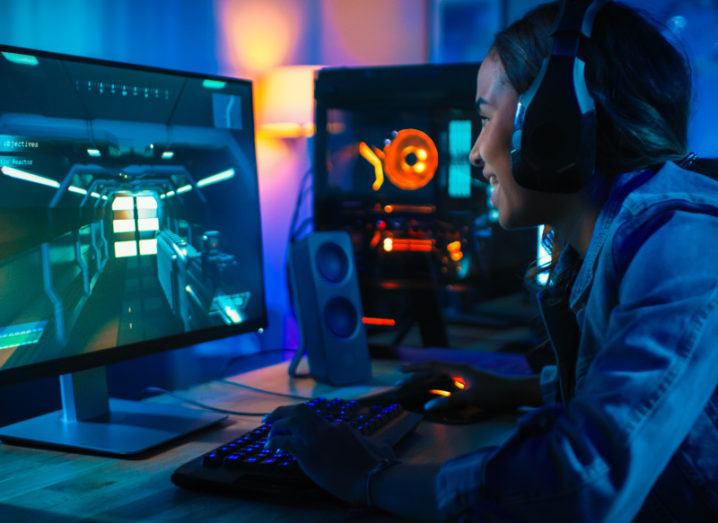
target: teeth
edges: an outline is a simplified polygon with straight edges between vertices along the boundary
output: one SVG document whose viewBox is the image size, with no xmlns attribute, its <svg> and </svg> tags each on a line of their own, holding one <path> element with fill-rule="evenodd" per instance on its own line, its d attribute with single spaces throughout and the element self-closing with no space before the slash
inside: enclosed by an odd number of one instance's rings
<svg viewBox="0 0 718 523">
<path fill-rule="evenodd" d="M 498 185 L 498 181 L 496 177 L 494 176 L 490 176 L 489 181 L 489 182 L 492 187 L 496 187 Z"/>
</svg>

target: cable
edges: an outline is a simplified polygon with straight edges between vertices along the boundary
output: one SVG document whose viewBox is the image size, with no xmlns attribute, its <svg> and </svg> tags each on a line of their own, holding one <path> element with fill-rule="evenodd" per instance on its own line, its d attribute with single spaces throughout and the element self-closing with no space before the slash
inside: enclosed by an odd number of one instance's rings
<svg viewBox="0 0 718 523">
<path fill-rule="evenodd" d="M 225 379 L 220 379 L 219 382 L 222 383 L 257 392 L 270 395 L 289 398 L 294 399 L 303 400 L 307 401 L 315 399 L 314 397 L 295 395 L 286 393 L 282 393 L 259 388 Z"/>
<path fill-rule="evenodd" d="M 306 191 L 307 187 L 305 187 L 307 181 L 311 179 L 311 176 L 314 170 L 310 167 L 304 174 L 301 179 L 293 213 L 289 231 L 290 231 L 290 237 L 292 237 L 294 233 L 296 227 L 300 212 L 305 191 Z"/>
<path fill-rule="evenodd" d="M 292 233 L 290 238 L 290 242 L 295 242 L 298 238 L 308 226 L 313 224 L 313 218 L 309 217 L 304 220 L 296 227 Z"/>
<path fill-rule="evenodd" d="M 215 412 L 233 415 L 243 416 L 262 417 L 269 413 L 267 413 L 236 411 L 212 406 L 186 397 L 159 387 L 146 387 L 142 392 L 148 392 L 163 393 L 183 402 L 199 407 L 203 409 Z"/>
</svg>

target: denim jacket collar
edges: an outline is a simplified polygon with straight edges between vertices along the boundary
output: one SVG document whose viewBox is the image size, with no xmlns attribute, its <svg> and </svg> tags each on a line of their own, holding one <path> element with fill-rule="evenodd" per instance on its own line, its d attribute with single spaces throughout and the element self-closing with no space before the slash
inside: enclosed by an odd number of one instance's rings
<svg viewBox="0 0 718 523">
<path fill-rule="evenodd" d="M 573 284 L 569 300 L 569 306 L 575 314 L 587 295 L 593 281 L 595 264 L 607 238 L 612 223 L 618 214 L 626 197 L 639 186 L 646 182 L 655 172 L 649 169 L 640 171 L 633 171 L 619 175 L 612 185 L 608 198 L 602 207 L 597 218 L 588 250 Z"/>
</svg>

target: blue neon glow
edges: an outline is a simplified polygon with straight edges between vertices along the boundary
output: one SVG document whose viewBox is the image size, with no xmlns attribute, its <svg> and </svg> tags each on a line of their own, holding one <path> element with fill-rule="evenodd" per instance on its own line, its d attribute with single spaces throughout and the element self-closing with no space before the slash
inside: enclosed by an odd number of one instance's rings
<svg viewBox="0 0 718 523">
<path fill-rule="evenodd" d="M 99 149 L 93 148 L 89 148 L 88 147 L 87 152 L 90 157 L 101 157 L 101 153 Z"/>
<path fill-rule="evenodd" d="M 202 179 L 197 182 L 197 186 L 201 188 L 210 185 L 232 178 L 235 174 L 234 168 L 231 168 Z"/>
<path fill-rule="evenodd" d="M 60 183 L 55 180 L 32 173 L 7 166 L 0 167 L 0 170 L 4 175 L 21 180 L 43 185 L 54 188 L 60 188 Z"/>
<path fill-rule="evenodd" d="M 454 120 L 449 123 L 449 152 L 450 158 L 448 188 L 449 195 L 454 198 L 469 198 L 471 195 L 471 167 L 468 160 L 468 156 L 471 149 L 471 120 Z"/>
<path fill-rule="evenodd" d="M 2 52 L 2 55 L 9 61 L 16 64 L 22 65 L 37 66 L 39 62 L 35 56 L 8 52 Z"/>
<path fill-rule="evenodd" d="M 551 262 L 551 255 L 544 247 L 542 241 L 544 226 L 542 225 L 537 228 L 537 263 L 538 267 L 546 265 Z M 539 273 L 536 277 L 536 282 L 540 285 L 545 286 L 548 282 L 549 273 Z"/>
<path fill-rule="evenodd" d="M 164 151 L 163 153 L 162 151 L 161 159 L 166 160 L 172 159 L 174 156 L 174 152 L 172 151 Z"/>
<path fill-rule="evenodd" d="M 84 189 L 79 187 L 73 186 L 69 186 L 68 189 L 69 192 L 72 192 L 78 194 L 85 195 L 87 194 L 87 190 Z"/>
<path fill-rule="evenodd" d="M 204 88 L 208 89 L 219 90 L 224 89 L 225 85 L 226 87 L 226 82 L 217 80 L 209 79 L 205 79 L 202 84 Z"/>
</svg>

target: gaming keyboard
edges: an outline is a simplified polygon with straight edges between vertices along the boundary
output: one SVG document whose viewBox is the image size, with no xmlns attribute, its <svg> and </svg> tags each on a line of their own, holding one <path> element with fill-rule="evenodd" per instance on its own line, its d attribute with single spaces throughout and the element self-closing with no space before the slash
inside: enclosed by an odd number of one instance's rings
<svg viewBox="0 0 718 523">
<path fill-rule="evenodd" d="M 274 501 L 301 502 L 326 499 L 330 496 L 320 490 L 301 470 L 294 456 L 284 451 L 263 448 L 270 430 L 270 425 L 264 424 L 179 467 L 172 475 L 172 481 L 180 487 L 229 495 L 246 496 Z M 309 407 L 329 421 L 346 423 L 375 441 L 393 446 L 413 430 L 422 419 L 422 415 L 406 411 L 398 404 L 377 404 L 365 403 L 371 399 L 356 401 L 318 398 L 306 403 Z"/>
</svg>

